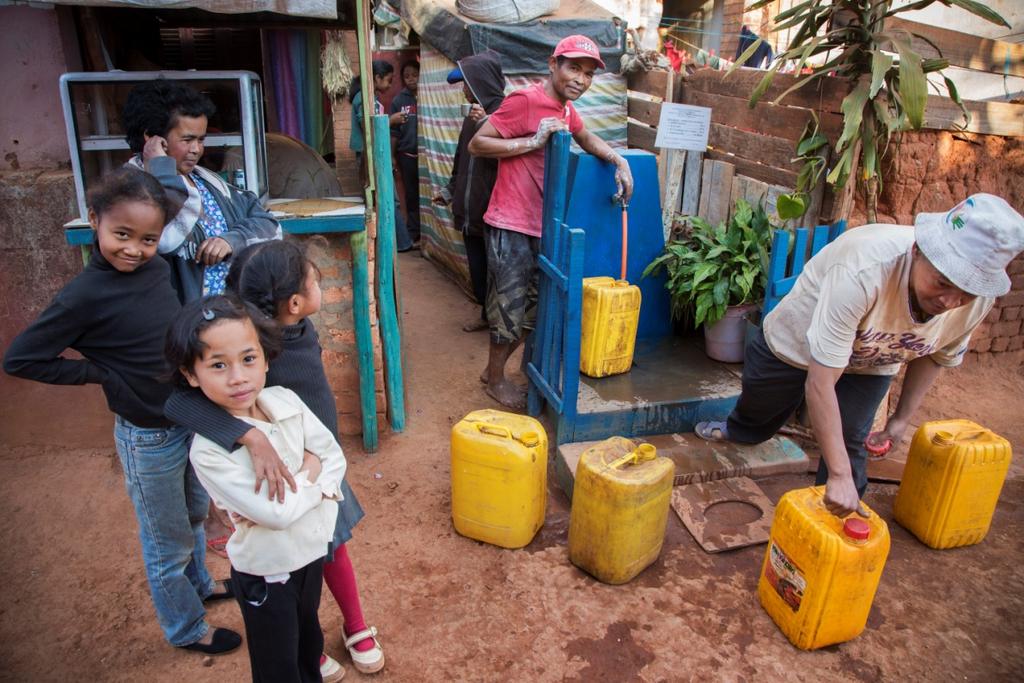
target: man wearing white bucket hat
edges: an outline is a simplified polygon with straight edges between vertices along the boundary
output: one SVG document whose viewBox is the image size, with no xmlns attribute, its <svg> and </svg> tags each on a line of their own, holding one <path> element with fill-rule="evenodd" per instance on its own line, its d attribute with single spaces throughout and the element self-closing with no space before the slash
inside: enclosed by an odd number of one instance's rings
<svg viewBox="0 0 1024 683">
<path fill-rule="evenodd" d="M 867 485 L 865 444 L 876 410 L 903 362 L 909 363 L 898 404 L 882 432 L 870 436 L 873 445 L 898 442 L 924 396 L 943 368 L 960 365 L 974 329 L 985 319 L 996 298 L 1011 290 L 1006 267 L 1024 248 L 1024 218 L 1001 198 L 988 194 L 974 194 L 947 212 L 918 214 L 914 227 L 878 224 L 852 229 L 810 259 L 791 291 L 764 320 L 763 330 L 746 350 L 741 397 L 726 421 L 698 422 L 694 432 L 707 440 L 757 444 L 772 437 L 805 399 L 822 455 L 816 483 L 826 485 L 825 503 L 831 512 L 843 516 L 855 511 L 864 514 L 859 500 Z"/>
</svg>

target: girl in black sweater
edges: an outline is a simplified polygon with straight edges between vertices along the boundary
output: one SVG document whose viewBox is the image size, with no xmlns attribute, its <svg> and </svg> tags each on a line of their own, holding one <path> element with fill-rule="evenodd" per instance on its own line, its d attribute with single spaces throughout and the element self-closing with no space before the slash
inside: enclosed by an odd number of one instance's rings
<svg viewBox="0 0 1024 683">
<path fill-rule="evenodd" d="M 213 582 L 205 568 L 205 538 L 203 528 L 209 501 L 188 460 L 190 433 L 164 417 L 163 407 L 171 388 L 159 380 L 166 370 L 163 352 L 163 337 L 181 306 L 171 285 L 169 264 L 155 256 L 167 215 L 174 210 L 158 180 L 140 170 L 122 169 L 110 173 L 89 194 L 89 220 L 96 234 L 91 259 L 86 268 L 60 291 L 40 317 L 12 342 L 4 357 L 4 370 L 12 375 L 52 384 L 100 384 L 115 418 L 115 445 L 124 470 L 126 488 L 134 505 L 150 591 L 160 626 L 171 645 L 214 655 L 239 647 L 242 638 L 230 629 L 209 629 L 203 602 L 233 597 L 225 582 Z M 69 359 L 60 355 L 69 347 L 81 353 L 84 359 Z"/>
<path fill-rule="evenodd" d="M 300 247 L 289 241 L 273 241 L 250 246 L 235 257 L 227 278 L 227 289 L 256 306 L 266 315 L 279 323 L 283 329 L 282 351 L 270 364 L 266 386 L 283 386 L 294 391 L 337 439 L 338 427 L 336 403 L 324 371 L 318 337 L 314 326 L 308 317 L 320 310 L 319 272 Z M 351 538 L 351 530 L 363 516 L 363 511 L 348 483 L 344 480 L 334 536 L 323 570 L 325 582 L 343 612 L 346 645 L 356 669 L 363 673 L 373 673 L 384 667 L 384 654 L 376 638 L 377 629 L 367 627 L 363 617 L 353 568 L 344 544 Z M 241 443 L 252 453 L 257 474 L 267 471 L 270 495 L 285 495 L 284 482 L 295 485 L 263 433 L 209 401 L 200 391 L 174 392 L 165 407 L 166 416 L 232 452 Z M 331 672 L 323 670 L 324 680 L 331 680 Z M 322 661 L 328 667 L 333 661 L 325 657 Z M 280 477 L 278 487 L 272 477 Z"/>
</svg>

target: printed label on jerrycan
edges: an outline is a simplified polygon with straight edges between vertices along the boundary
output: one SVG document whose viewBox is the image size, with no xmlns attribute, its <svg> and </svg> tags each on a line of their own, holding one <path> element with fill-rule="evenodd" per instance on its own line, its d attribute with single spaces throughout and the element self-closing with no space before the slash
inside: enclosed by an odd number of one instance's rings
<svg viewBox="0 0 1024 683">
<path fill-rule="evenodd" d="M 778 546 L 772 541 L 769 548 L 769 561 L 765 569 L 765 575 L 768 582 L 788 606 L 795 612 L 799 609 L 806 585 L 806 581 L 802 572 Z"/>
</svg>

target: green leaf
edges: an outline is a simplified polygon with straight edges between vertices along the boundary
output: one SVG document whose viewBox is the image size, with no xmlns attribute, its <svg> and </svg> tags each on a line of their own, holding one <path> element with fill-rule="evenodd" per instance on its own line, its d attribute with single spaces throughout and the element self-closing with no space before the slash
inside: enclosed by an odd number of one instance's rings
<svg viewBox="0 0 1024 683">
<path fill-rule="evenodd" d="M 893 58 L 880 50 L 872 50 L 872 79 L 868 97 L 874 99 L 884 82 L 885 77 L 893 63 Z"/>
<path fill-rule="evenodd" d="M 698 267 L 693 279 L 692 287 L 696 288 L 700 283 L 712 275 L 713 275 L 717 267 L 714 263 L 709 263 L 705 262 Z"/>
<path fill-rule="evenodd" d="M 858 83 L 856 88 L 843 99 L 841 106 L 844 119 L 844 129 L 836 145 L 836 151 L 852 147 L 859 134 L 859 129 L 863 116 L 863 110 L 868 97 L 869 84 L 865 79 Z"/>
<path fill-rule="evenodd" d="M 900 55 L 898 93 L 911 128 L 918 130 L 923 125 L 925 108 L 928 96 L 927 89 L 927 80 L 922 69 L 921 58 L 904 39 L 893 38 L 892 42 Z"/>
<path fill-rule="evenodd" d="M 733 219 L 737 225 L 744 226 L 749 224 L 753 214 L 751 205 L 744 198 L 739 198 L 736 203 Z"/>
<path fill-rule="evenodd" d="M 730 282 L 728 277 L 723 276 L 718 279 L 713 288 L 713 302 L 718 305 L 727 303 L 728 291 Z"/>
<path fill-rule="evenodd" d="M 786 220 L 795 219 L 803 216 L 807 209 L 805 201 L 799 194 L 780 194 L 777 199 L 776 208 L 779 218 Z"/>
<path fill-rule="evenodd" d="M 971 113 L 966 108 L 959 94 L 954 82 L 947 77 L 943 76 L 950 99 L 956 103 L 960 108 L 964 116 L 964 126 L 965 128 L 970 124 L 972 117 Z"/>
<path fill-rule="evenodd" d="M 774 19 L 774 23 L 778 24 L 797 14 L 801 13 L 805 10 L 812 4 L 812 0 L 807 0 L 794 6 L 789 9 L 778 14 Z M 750 11 L 766 5 L 771 4 L 773 0 L 761 0 L 753 5 L 747 6 L 744 11 Z"/>
<path fill-rule="evenodd" d="M 924 59 L 922 62 L 922 71 L 925 73 L 930 73 L 944 70 L 950 66 L 948 59 Z"/>
<path fill-rule="evenodd" d="M 994 24 L 1001 24 L 1008 28 L 1012 28 L 1010 24 L 1000 15 L 984 4 L 970 0 L 943 0 L 943 4 L 949 5 L 951 4 L 959 7 Z"/>
<path fill-rule="evenodd" d="M 764 42 L 764 39 L 759 37 L 756 41 L 749 46 L 733 63 L 725 73 L 725 78 L 729 75 L 746 63 L 746 62 L 757 50 Z"/>
<path fill-rule="evenodd" d="M 754 108 L 757 103 L 761 98 L 770 86 L 775 75 L 784 62 L 780 56 L 766 73 L 752 92 L 748 101 L 749 108 Z"/>
<path fill-rule="evenodd" d="M 797 147 L 797 156 L 804 156 L 819 149 L 828 144 L 828 140 L 826 136 L 820 133 L 816 133 L 810 137 L 800 140 L 800 141 Z"/>
</svg>

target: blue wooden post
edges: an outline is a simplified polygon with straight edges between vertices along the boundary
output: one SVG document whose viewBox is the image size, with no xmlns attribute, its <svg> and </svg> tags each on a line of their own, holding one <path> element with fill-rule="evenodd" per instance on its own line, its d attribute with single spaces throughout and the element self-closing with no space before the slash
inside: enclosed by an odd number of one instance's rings
<svg viewBox="0 0 1024 683">
<path fill-rule="evenodd" d="M 375 162 L 378 213 L 376 258 L 378 307 L 384 356 L 385 382 L 391 428 L 396 432 L 403 432 L 405 423 L 404 390 L 401 351 L 401 335 L 397 317 L 395 289 L 396 246 L 395 227 L 395 199 L 390 146 L 390 132 L 388 116 L 376 114 L 373 118 L 373 154 Z"/>
<path fill-rule="evenodd" d="M 378 447 L 378 430 L 376 409 L 372 333 L 370 317 L 367 235 L 365 230 L 351 234 L 350 247 L 352 256 L 353 302 L 353 315 L 357 348 L 362 419 L 363 445 L 366 452 L 375 452 Z"/>
</svg>

